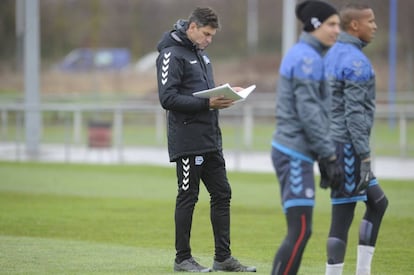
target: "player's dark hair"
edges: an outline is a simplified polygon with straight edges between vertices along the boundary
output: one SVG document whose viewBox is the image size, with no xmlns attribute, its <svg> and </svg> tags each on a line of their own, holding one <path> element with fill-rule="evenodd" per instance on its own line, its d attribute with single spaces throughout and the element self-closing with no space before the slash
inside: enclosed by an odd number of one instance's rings
<svg viewBox="0 0 414 275">
<path fill-rule="evenodd" d="M 340 13 L 340 25 L 343 30 L 347 30 L 352 20 L 358 19 L 357 14 L 357 12 L 368 9 L 372 9 L 371 8 L 368 4 L 364 3 L 358 3 L 354 2 L 356 3 L 351 3 L 347 4 L 341 8 Z"/>
<path fill-rule="evenodd" d="M 210 8 L 205 8 L 197 7 L 191 14 L 188 19 L 189 23 L 194 22 L 195 22 L 198 27 L 202 27 L 209 26 L 215 29 L 219 29 L 220 28 L 220 24 L 219 22 L 217 13 L 212 9 Z"/>
</svg>

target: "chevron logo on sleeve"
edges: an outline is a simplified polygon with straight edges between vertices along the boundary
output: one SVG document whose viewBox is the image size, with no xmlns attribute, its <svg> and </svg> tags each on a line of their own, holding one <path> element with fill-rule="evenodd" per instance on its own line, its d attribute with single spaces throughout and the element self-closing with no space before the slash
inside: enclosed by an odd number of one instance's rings
<svg viewBox="0 0 414 275">
<path fill-rule="evenodd" d="M 164 53 L 162 62 L 161 75 L 162 76 L 161 79 L 162 85 L 164 85 L 166 84 L 168 80 L 168 76 L 169 64 L 170 60 L 171 52 L 167 52 L 169 53 Z"/>
<path fill-rule="evenodd" d="M 183 176 L 182 186 L 181 188 L 185 191 L 187 191 L 189 188 L 189 176 L 190 172 L 189 171 L 190 169 L 190 165 L 189 158 L 181 159 L 183 166 Z"/>
</svg>

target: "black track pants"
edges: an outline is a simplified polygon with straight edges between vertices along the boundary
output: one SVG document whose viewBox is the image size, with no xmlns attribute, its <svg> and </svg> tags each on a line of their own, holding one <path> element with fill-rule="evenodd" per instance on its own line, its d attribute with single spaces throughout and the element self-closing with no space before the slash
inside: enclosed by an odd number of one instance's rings
<svg viewBox="0 0 414 275">
<path fill-rule="evenodd" d="M 215 245 L 215 258 L 220 261 L 227 259 L 231 255 L 230 246 L 230 209 L 231 189 L 226 175 L 225 162 L 221 151 L 193 156 L 188 156 L 181 158 L 176 161 L 176 170 L 178 182 L 178 192 L 176 200 L 175 219 L 176 239 L 175 243 L 176 249 L 176 261 L 179 262 L 191 257 L 190 237 L 191 233 L 192 219 L 195 205 L 198 200 L 200 180 L 202 180 L 210 195 L 210 217 L 213 230 Z"/>
</svg>

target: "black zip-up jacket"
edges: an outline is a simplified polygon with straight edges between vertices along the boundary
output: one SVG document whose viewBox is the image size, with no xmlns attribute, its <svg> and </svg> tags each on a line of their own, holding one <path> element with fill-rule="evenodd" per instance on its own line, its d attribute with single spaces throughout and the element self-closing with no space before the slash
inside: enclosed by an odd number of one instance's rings
<svg viewBox="0 0 414 275">
<path fill-rule="evenodd" d="M 174 26 L 174 30 L 165 33 L 157 46 L 159 55 L 156 61 L 159 98 L 162 107 L 167 111 L 168 145 L 169 157 L 171 162 L 175 161 L 179 158 L 184 156 L 193 155 L 222 150 L 222 141 L 221 132 L 218 123 L 218 110 L 210 110 L 209 105 L 209 100 L 195 97 L 191 94 L 195 92 L 215 87 L 213 76 L 212 66 L 208 57 L 204 51 L 200 50 L 187 38 L 186 31 L 188 27 L 188 22 L 180 19 Z"/>
</svg>

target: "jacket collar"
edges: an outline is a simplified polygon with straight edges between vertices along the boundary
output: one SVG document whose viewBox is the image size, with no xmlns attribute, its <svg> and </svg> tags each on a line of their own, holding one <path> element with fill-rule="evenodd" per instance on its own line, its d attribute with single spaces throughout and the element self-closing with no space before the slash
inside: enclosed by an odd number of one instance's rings
<svg viewBox="0 0 414 275">
<path fill-rule="evenodd" d="M 307 32 L 302 32 L 299 38 L 299 41 L 303 42 L 308 44 L 316 50 L 319 54 L 324 55 L 329 48 L 330 47 L 323 44 L 315 37 L 309 33 Z"/>
<path fill-rule="evenodd" d="M 338 38 L 338 41 L 341 42 L 345 43 L 349 43 L 355 46 L 360 49 L 364 48 L 368 43 L 365 42 L 356 37 L 345 32 L 341 32 Z"/>
<path fill-rule="evenodd" d="M 157 49 L 159 52 L 165 48 L 173 46 L 180 46 L 185 47 L 191 49 L 196 49 L 195 45 L 194 45 L 190 39 L 188 39 L 186 31 L 188 28 L 188 21 L 184 20 L 178 20 L 174 25 L 174 26 L 173 30 L 164 33 L 161 39 L 158 43 L 157 45 Z"/>
<path fill-rule="evenodd" d="M 190 48 L 196 47 L 193 42 L 189 39 L 186 32 L 189 26 L 189 22 L 187 20 L 179 19 L 174 25 L 174 29 L 170 34 L 172 38 L 173 39 L 180 44 L 181 44 L 187 47 L 192 47 Z"/>
</svg>

